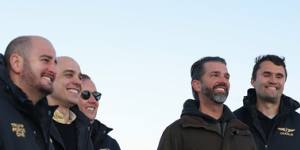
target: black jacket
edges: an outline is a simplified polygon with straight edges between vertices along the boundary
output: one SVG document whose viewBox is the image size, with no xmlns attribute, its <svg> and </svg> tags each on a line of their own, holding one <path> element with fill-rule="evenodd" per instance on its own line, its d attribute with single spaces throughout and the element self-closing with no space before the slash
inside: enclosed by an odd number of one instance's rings
<svg viewBox="0 0 300 150">
<path fill-rule="evenodd" d="M 90 126 L 89 119 L 79 110 L 77 106 L 75 106 L 71 108 L 71 111 L 75 113 L 76 115 L 75 123 L 76 127 L 77 135 L 77 143 L 73 143 L 76 144 L 77 144 L 77 150 L 94 150 L 90 135 L 91 134 L 90 132 L 91 128 Z M 51 135 L 55 136 L 53 138 L 53 143 L 55 147 L 56 150 L 61 150 L 65 149 L 64 143 L 60 134 L 57 128 L 55 127 L 54 127 L 51 134 Z M 52 114 L 54 111 L 56 110 L 52 110 Z"/>
<path fill-rule="evenodd" d="M 279 114 L 275 117 L 275 121 L 273 126 L 270 130 L 269 138 L 267 140 L 267 135 L 265 135 L 263 128 L 260 123 L 258 116 L 258 112 L 256 108 L 256 94 L 255 89 L 249 89 L 247 96 L 244 97 L 244 106 L 243 106 L 234 112 L 238 119 L 239 119 L 245 123 L 249 126 L 251 131 L 254 136 L 258 149 L 259 150 L 300 150 L 300 116 L 295 110 L 300 106 L 298 102 L 287 96 L 282 95 L 280 103 L 280 107 Z"/>
<path fill-rule="evenodd" d="M 3 150 L 47 150 L 45 149 L 54 150 L 49 134 L 49 130 L 51 129 L 51 118 L 52 114 L 49 110 L 49 107 L 45 98 L 41 100 L 35 105 L 29 100 L 24 92 L 14 84 L 9 77 L 8 72 L 4 64 L 4 58 L 2 54 L 0 54 L 0 149 Z"/>
<path fill-rule="evenodd" d="M 116 150 L 120 150 L 120 147 L 116 140 L 109 136 L 108 134 L 111 130 L 112 132 L 112 128 L 109 128 L 103 124 L 99 121 L 98 120 L 94 120 L 94 122 L 92 124 L 92 130 L 91 135 L 92 141 L 94 145 L 94 149 L 97 150 L 101 149 Z"/>
<path fill-rule="evenodd" d="M 255 150 L 255 143 L 253 138 L 247 126 L 237 119 L 235 117 L 228 107 L 224 105 L 224 109 L 222 117 L 218 120 L 204 114 L 199 111 L 199 101 L 193 100 L 187 100 L 184 105 L 184 108 L 180 119 L 176 121 L 166 128 L 160 140 L 159 145 L 157 150 Z"/>
</svg>

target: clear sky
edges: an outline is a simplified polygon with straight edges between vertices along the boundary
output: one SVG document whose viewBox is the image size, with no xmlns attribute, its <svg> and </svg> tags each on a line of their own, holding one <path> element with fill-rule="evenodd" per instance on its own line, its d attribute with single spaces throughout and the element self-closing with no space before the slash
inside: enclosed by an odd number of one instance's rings
<svg viewBox="0 0 300 150">
<path fill-rule="evenodd" d="M 0 47 L 2 54 L 10 40 L 20 35 L 41 35 L 49 39 L 55 47 L 58 56 L 67 55 L 73 57 L 80 63 L 82 72 L 89 74 L 95 82 L 98 89 L 103 95 L 101 100 L 97 118 L 106 125 L 114 128 L 110 135 L 116 139 L 123 150 L 152 150 L 156 149 L 161 135 L 166 126 L 179 118 L 182 109 L 182 105 L 185 100 L 192 97 L 190 85 L 190 66 L 201 57 L 208 56 L 220 56 L 226 59 L 231 77 L 231 88 L 226 104 L 234 110 L 242 105 L 242 99 L 250 85 L 250 76 L 255 57 L 264 54 L 275 54 L 286 57 L 288 76 L 284 93 L 298 100 L 300 79 L 299 63 L 300 15 L 300 2 L 296 1 L 257 0 L 247 1 L 231 0 L 227 1 L 175 0 L 95 0 L 91 1 L 67 0 L 54 0 L 43 2 L 36 0 L 11 0 L 0 2 Z"/>
</svg>

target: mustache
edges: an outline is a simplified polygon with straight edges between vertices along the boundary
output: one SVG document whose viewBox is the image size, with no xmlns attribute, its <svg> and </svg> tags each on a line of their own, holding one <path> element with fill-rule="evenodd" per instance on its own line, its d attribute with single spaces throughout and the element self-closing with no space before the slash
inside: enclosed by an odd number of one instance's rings
<svg viewBox="0 0 300 150">
<path fill-rule="evenodd" d="M 220 87 L 222 87 L 226 89 L 224 90 L 228 90 L 228 86 L 224 83 L 219 83 L 215 85 L 214 84 L 213 89 Z"/>
</svg>

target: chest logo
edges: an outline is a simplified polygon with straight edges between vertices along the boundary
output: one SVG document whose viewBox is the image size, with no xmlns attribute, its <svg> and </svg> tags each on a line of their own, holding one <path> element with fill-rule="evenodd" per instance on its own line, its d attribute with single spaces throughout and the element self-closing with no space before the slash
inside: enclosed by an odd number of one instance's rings
<svg viewBox="0 0 300 150">
<path fill-rule="evenodd" d="M 15 133 L 17 137 L 24 137 L 25 139 L 25 135 L 26 131 L 25 128 L 23 124 L 15 123 L 11 123 L 11 128 L 12 132 L 14 132 Z"/>
<path fill-rule="evenodd" d="M 278 130 L 280 135 L 289 136 L 294 136 L 294 133 L 296 129 L 287 128 L 283 128 L 279 127 L 276 129 Z"/>
</svg>

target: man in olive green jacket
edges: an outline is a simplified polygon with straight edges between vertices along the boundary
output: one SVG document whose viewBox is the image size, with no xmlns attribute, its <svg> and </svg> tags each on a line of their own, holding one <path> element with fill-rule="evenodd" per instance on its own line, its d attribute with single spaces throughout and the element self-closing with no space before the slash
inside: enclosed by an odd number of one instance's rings
<svg viewBox="0 0 300 150">
<path fill-rule="evenodd" d="M 255 142 L 247 126 L 238 120 L 224 103 L 228 95 L 230 85 L 229 80 L 229 74 L 226 66 L 226 62 L 223 58 L 217 57 L 204 57 L 193 64 L 191 69 L 192 83 L 191 81 L 193 93 L 195 100 L 188 100 L 184 103 L 184 107 L 182 113 L 181 118 L 167 127 L 162 136 L 157 150 L 256 150 Z"/>
</svg>

